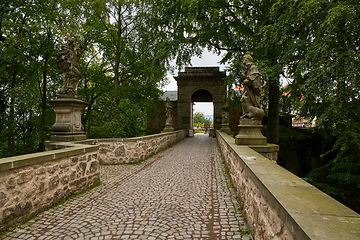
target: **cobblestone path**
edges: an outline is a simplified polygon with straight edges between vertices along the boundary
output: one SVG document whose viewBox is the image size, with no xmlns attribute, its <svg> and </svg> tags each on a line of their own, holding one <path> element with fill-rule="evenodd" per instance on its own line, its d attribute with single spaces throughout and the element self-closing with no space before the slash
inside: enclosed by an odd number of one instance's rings
<svg viewBox="0 0 360 240">
<path fill-rule="evenodd" d="M 0 237 L 4 239 L 244 239 L 252 239 L 247 235 L 241 236 L 247 229 L 246 224 L 240 213 L 234 190 L 225 175 L 219 154 L 216 145 L 216 140 L 203 134 L 196 134 L 194 138 L 187 138 L 173 147 L 145 161 L 139 165 L 101 166 L 101 177 L 102 185 L 78 196 L 40 214 L 35 218 Z"/>
</svg>

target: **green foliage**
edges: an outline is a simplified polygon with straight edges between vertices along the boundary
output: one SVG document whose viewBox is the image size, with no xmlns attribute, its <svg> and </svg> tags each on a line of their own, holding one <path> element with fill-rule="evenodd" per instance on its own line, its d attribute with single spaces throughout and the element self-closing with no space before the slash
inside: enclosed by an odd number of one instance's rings
<svg viewBox="0 0 360 240">
<path fill-rule="evenodd" d="M 113 105 L 102 106 L 105 108 L 106 106 L 106 112 L 99 109 L 95 111 L 98 117 L 93 119 L 93 124 L 92 129 L 94 130 L 88 138 L 118 138 L 133 137 L 137 136 L 144 135 L 146 130 L 146 113 L 144 108 L 140 107 L 135 103 L 130 102 L 125 100 L 121 100 L 118 106 Z M 104 102 L 104 104 L 108 104 L 108 102 Z"/>
<path fill-rule="evenodd" d="M 353 198 L 360 199 L 356 193 L 359 185 L 355 180 L 359 176 L 360 154 L 359 150 L 360 144 L 360 118 L 359 114 L 360 108 L 359 94 L 360 90 L 360 81 L 358 71 L 360 67 L 359 54 L 360 20 L 357 16 L 360 9 L 359 2 L 348 0 L 340 1 L 308 0 L 300 1 L 278 1 L 271 7 L 269 20 L 273 23 L 264 29 L 264 44 L 280 46 L 281 58 L 277 61 L 287 66 L 287 75 L 293 80 L 289 87 L 290 97 L 296 108 L 298 115 L 305 118 L 316 119 L 316 127 L 325 133 L 325 142 L 334 139 L 335 143 L 331 149 L 322 153 L 322 157 L 331 156 L 332 161 L 323 167 L 308 175 L 312 183 L 331 195 L 344 202 Z M 348 201 L 347 206 L 355 206 Z"/>
<path fill-rule="evenodd" d="M 197 124 L 199 124 L 203 126 L 203 125 L 207 119 L 205 118 L 204 113 L 199 112 L 195 112 L 193 116 L 193 121 L 194 125 Z"/>
<path fill-rule="evenodd" d="M 47 102 L 52 94 L 47 92 L 48 88 L 58 88 L 58 83 L 60 78 L 54 67 L 55 59 L 54 49 L 55 39 L 58 37 L 59 29 L 52 24 L 54 11 L 58 5 L 54 6 L 54 2 L 36 0 L 38 1 L 8 1 L 1 6 L 0 15 L 0 90 L 1 94 L 0 105 L 0 136 L 2 141 L 0 143 L 0 157 L 4 157 L 33 152 L 43 149 L 45 140 L 49 134 L 49 130 L 51 125 L 50 121 L 53 120 L 53 112 L 49 111 L 49 107 Z M 57 17 L 59 21 L 64 16 L 59 13 Z"/>
<path fill-rule="evenodd" d="M 298 142 L 303 141 L 309 140 L 311 137 L 308 135 L 301 129 L 300 130 L 288 128 L 283 126 L 280 126 L 280 133 L 279 143 L 278 141 L 279 146 L 286 148 L 290 146 L 291 145 L 297 145 Z M 264 126 L 262 129 L 263 134 L 267 134 L 266 133 L 268 126 Z"/>
<path fill-rule="evenodd" d="M 144 134 L 146 114 L 144 110 L 161 94 L 157 88 L 165 78 L 168 60 L 173 51 L 166 51 L 171 47 L 162 28 L 158 29 L 156 23 L 157 17 L 150 12 L 152 6 L 146 1 L 89 1 L 81 2 L 74 0 L 47 1 L 41 0 L 29 1 L 8 1 L 0 6 L 0 139 L 0 157 L 34 152 L 44 150 L 44 141 L 49 138 L 51 126 L 54 122 L 54 113 L 48 101 L 55 98 L 62 83 L 61 77 L 62 73 L 56 69 L 57 54 L 64 40 L 70 36 L 77 36 L 84 45 L 84 53 L 80 63 L 83 77 L 79 84 L 78 95 L 89 103 L 83 117 L 83 121 L 88 136 L 119 137 L 128 137 Z"/>
<path fill-rule="evenodd" d="M 340 162 L 336 162 L 333 160 L 324 166 L 316 169 L 309 173 L 304 179 L 327 194 L 346 205 L 355 211 L 359 213 L 360 211 L 360 168 L 359 164 L 348 163 Z"/>
</svg>

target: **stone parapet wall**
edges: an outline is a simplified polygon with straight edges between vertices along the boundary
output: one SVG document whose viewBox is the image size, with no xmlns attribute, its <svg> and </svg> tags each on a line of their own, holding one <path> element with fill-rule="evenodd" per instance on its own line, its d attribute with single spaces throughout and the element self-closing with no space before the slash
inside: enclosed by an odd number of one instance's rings
<svg viewBox="0 0 360 240">
<path fill-rule="evenodd" d="M 139 137 L 130 138 L 122 139 L 91 139 L 84 141 L 79 142 L 81 143 L 94 144 L 99 146 L 99 158 L 100 164 L 109 165 L 116 164 L 133 163 L 137 163 L 180 141 L 187 136 L 187 130 L 179 130 L 177 131 L 157 134 Z"/>
<path fill-rule="evenodd" d="M 322 240 L 337 239 L 350 239 L 354 240 L 360 238 L 360 215 L 335 200 L 306 182 L 281 167 L 250 148 L 246 146 L 235 145 L 235 140 L 225 133 L 217 131 L 217 138 L 223 158 L 228 168 L 233 183 L 237 190 L 237 195 L 242 204 L 243 210 L 252 234 L 255 240 L 270 239 L 295 239 L 299 240 L 306 239 Z"/>
<path fill-rule="evenodd" d="M 49 145 L 50 148 L 62 148 L 57 150 L 18 156 L 0 159 L 0 230 L 20 222 L 62 200 L 73 194 L 81 192 L 91 187 L 100 183 L 100 172 L 98 156 L 98 146 L 94 146 L 64 143 L 57 143 L 56 146 Z"/>
</svg>

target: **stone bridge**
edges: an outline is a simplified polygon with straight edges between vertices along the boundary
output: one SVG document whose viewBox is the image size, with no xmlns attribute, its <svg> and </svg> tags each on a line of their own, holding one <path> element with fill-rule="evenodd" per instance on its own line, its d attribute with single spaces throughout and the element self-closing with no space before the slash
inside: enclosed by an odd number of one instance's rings
<svg viewBox="0 0 360 240">
<path fill-rule="evenodd" d="M 177 131 L 130 139 L 106 139 L 86 140 L 77 142 L 50 144 L 47 152 L 0 159 L 0 239 L 258 239 L 348 239 L 360 239 L 360 215 L 354 212 L 247 146 L 236 145 L 233 138 L 221 131 L 216 132 L 217 139 L 211 138 L 204 134 L 197 134 L 192 138 L 187 138 L 187 130 Z"/>
</svg>

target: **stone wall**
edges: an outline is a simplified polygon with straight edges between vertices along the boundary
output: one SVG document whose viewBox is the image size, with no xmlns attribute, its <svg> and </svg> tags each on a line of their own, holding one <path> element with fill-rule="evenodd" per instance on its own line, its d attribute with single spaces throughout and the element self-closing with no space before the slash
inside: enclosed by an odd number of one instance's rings
<svg viewBox="0 0 360 240">
<path fill-rule="evenodd" d="M 73 194 L 84 191 L 88 188 L 100 183 L 100 172 L 98 156 L 98 146 L 94 146 L 69 144 L 64 145 L 59 143 L 52 148 L 63 148 L 57 150 L 0 159 L 0 230 L 20 222 L 62 200 Z"/>
<path fill-rule="evenodd" d="M 146 136 L 122 139 L 95 139 L 91 140 L 81 141 L 81 143 L 94 144 L 99 145 L 99 158 L 100 164 L 109 165 L 115 164 L 132 163 L 136 163 L 143 160 L 176 143 L 183 139 L 187 136 L 187 130 L 178 130 L 178 131 L 156 134 Z"/>
<path fill-rule="evenodd" d="M 228 168 L 233 183 L 237 190 L 237 195 L 242 204 L 244 213 L 252 234 L 255 240 L 270 239 L 295 239 L 299 240 L 306 239 L 323 240 L 334 239 L 351 239 L 355 240 L 360 238 L 360 215 L 335 200 L 306 182 L 281 167 L 250 148 L 246 146 L 236 145 L 235 140 L 225 133 L 217 131 L 217 138 L 223 158 Z"/>
</svg>

